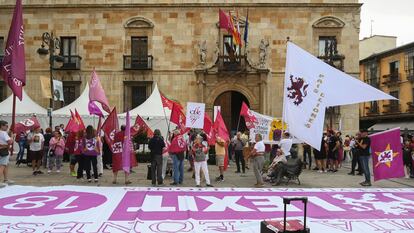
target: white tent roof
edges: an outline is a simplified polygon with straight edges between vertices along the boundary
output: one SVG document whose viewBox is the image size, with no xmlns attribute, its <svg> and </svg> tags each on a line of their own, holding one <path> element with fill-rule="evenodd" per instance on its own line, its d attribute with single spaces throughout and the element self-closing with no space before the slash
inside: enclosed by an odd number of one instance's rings
<svg viewBox="0 0 414 233">
<path fill-rule="evenodd" d="M 47 110 L 39 105 L 30 98 L 27 94 L 23 88 L 23 98 L 21 102 L 17 97 L 16 100 L 16 115 L 30 115 L 34 114 L 41 115 L 47 115 Z M 0 104 L 0 115 L 11 115 L 12 113 L 13 98 L 13 94 L 6 99 L 2 102 Z"/>
<path fill-rule="evenodd" d="M 167 109 L 165 109 L 165 113 L 163 106 L 160 93 L 157 84 L 155 84 L 155 87 L 153 91 L 146 101 L 140 105 L 130 111 L 130 116 L 133 117 L 139 115 L 144 118 L 145 117 L 157 117 L 164 118 L 167 116 L 168 120 L 171 112 Z M 123 114 L 118 114 L 119 117 L 126 117 L 126 113 L 121 113 Z"/>
<path fill-rule="evenodd" d="M 76 109 L 81 116 L 89 116 L 88 104 L 89 102 L 89 87 L 88 83 L 87 83 L 85 88 L 81 95 L 73 102 L 72 103 L 57 110 L 53 111 L 53 115 L 59 115 L 70 116 L 70 110 L 74 111 Z M 97 105 L 106 116 L 106 113 L 102 108 L 98 102 Z"/>
</svg>

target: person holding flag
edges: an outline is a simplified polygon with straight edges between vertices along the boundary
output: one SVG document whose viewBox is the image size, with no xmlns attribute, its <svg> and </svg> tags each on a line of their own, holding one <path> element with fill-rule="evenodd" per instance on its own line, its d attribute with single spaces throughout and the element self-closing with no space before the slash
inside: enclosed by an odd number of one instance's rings
<svg viewBox="0 0 414 233">
<path fill-rule="evenodd" d="M 85 136 L 82 140 L 81 146 L 82 148 L 82 155 L 83 166 L 86 171 L 87 179 L 88 182 L 92 182 L 91 175 L 91 163 L 92 165 L 93 172 L 94 178 L 94 182 L 98 182 L 97 158 L 97 157 L 100 153 L 101 143 L 100 139 L 96 134 L 96 132 L 92 125 L 88 125 L 86 129 L 86 133 Z"/>
<path fill-rule="evenodd" d="M 166 146 L 162 137 L 159 129 L 155 129 L 157 130 L 154 130 L 154 137 L 151 138 L 148 144 L 148 147 L 151 151 L 151 170 L 152 184 L 154 187 L 157 183 L 158 180 L 158 185 L 165 185 L 163 184 L 162 173 L 162 152 L 164 147 Z"/>
<path fill-rule="evenodd" d="M 184 174 L 184 152 L 185 152 L 187 148 L 187 144 L 182 134 L 180 134 L 180 129 L 176 129 L 173 131 L 173 135 L 171 139 L 171 144 L 169 148 L 169 152 L 172 156 L 173 160 L 173 174 L 174 182 L 170 184 L 173 185 L 183 184 Z"/>
</svg>

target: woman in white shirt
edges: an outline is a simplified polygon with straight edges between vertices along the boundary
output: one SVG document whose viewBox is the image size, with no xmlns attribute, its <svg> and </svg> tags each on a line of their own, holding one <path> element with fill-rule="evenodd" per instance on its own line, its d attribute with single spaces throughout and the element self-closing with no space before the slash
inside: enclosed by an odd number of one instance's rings
<svg viewBox="0 0 414 233">
<path fill-rule="evenodd" d="M 251 153 L 251 157 L 253 158 L 253 167 L 254 173 L 256 177 L 257 182 L 254 187 L 263 187 L 264 185 L 261 172 L 262 172 L 264 161 L 265 146 L 263 141 L 262 140 L 262 135 L 260 134 L 256 134 L 255 137 L 256 144 L 255 144 L 253 149 Z"/>
</svg>

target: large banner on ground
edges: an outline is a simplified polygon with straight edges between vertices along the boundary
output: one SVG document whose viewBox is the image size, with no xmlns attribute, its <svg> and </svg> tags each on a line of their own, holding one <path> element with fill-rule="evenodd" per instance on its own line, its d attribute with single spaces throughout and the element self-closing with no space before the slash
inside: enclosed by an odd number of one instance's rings
<svg viewBox="0 0 414 233">
<path fill-rule="evenodd" d="M 283 218 L 283 197 L 300 196 L 307 196 L 309 200 L 307 224 L 313 232 L 324 232 L 337 233 L 352 232 L 376 233 L 380 232 L 395 233 L 414 232 L 414 189 L 273 189 L 199 188 L 139 188 L 66 186 L 50 187 L 11 186 L 0 190 L 0 232 L 13 232 L 17 233 L 30 232 L 74 232 L 116 233 L 121 232 L 236 232 L 259 232 L 261 219 L 275 219 L 279 220 Z M 303 219 L 303 203 L 294 203 L 288 207 L 288 219 Z"/>
<path fill-rule="evenodd" d="M 250 130 L 250 138 L 253 142 L 256 134 L 261 134 L 263 139 L 264 143 L 269 144 L 275 143 L 281 139 L 282 127 L 282 120 L 280 119 L 258 113 L 254 111 L 250 110 L 250 114 L 251 114 L 253 119 L 252 123 L 253 125 Z M 286 129 L 286 124 L 285 126 L 285 131 Z"/>
</svg>

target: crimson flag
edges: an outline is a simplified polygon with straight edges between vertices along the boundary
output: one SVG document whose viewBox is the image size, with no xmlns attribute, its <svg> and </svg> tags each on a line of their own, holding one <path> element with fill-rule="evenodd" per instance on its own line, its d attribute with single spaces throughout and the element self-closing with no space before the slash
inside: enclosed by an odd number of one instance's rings
<svg viewBox="0 0 414 233">
<path fill-rule="evenodd" d="M 22 0 L 16 0 L 16 3 L 10 28 L 5 48 L 4 55 L 1 65 L 1 71 L 4 81 L 8 84 L 12 91 L 15 96 L 22 100 L 23 87 L 26 83 L 26 71 L 25 60 L 24 37 L 24 32 L 22 10 Z"/>
<path fill-rule="evenodd" d="M 78 131 L 83 130 L 87 129 L 86 128 L 83 121 L 81 117 L 75 107 L 75 122 L 78 126 Z"/>
<path fill-rule="evenodd" d="M 224 121 L 219 110 L 217 113 L 216 119 L 213 125 L 213 127 L 215 134 L 216 138 L 220 137 L 221 138 L 225 141 L 225 153 L 224 166 L 224 170 L 226 170 L 228 166 L 229 160 L 228 155 L 228 151 L 227 147 L 230 140 L 229 134 Z"/>
<path fill-rule="evenodd" d="M 71 117 L 68 122 L 64 130 L 66 132 L 77 132 L 77 128 L 75 122 L 75 117 L 72 111 L 70 109 Z"/>
<path fill-rule="evenodd" d="M 27 130 L 32 130 L 40 127 L 40 124 L 36 116 L 31 116 L 33 117 L 24 120 L 16 124 L 15 128 L 15 132 L 17 136 L 18 135 L 22 132 L 29 131 Z"/>
<path fill-rule="evenodd" d="M 152 130 L 146 123 L 142 118 L 141 116 L 137 115 L 134 125 L 131 128 L 131 135 L 133 136 L 137 134 L 138 132 L 142 130 L 142 131 L 147 133 L 147 137 L 151 138 L 153 135 L 154 134 Z"/>
<path fill-rule="evenodd" d="M 225 13 L 225 12 L 220 9 L 219 10 L 219 28 L 225 29 L 230 32 L 232 32 L 233 28 L 232 21 L 231 23 L 230 16 Z"/>
<path fill-rule="evenodd" d="M 183 110 L 182 106 L 177 103 L 175 103 L 174 101 L 172 110 L 171 112 L 170 121 L 177 125 L 180 129 L 181 134 L 185 133 L 187 130 L 186 126 L 185 128 L 186 117 L 183 111 Z"/>
<path fill-rule="evenodd" d="M 256 127 L 254 125 L 254 124 L 257 120 L 257 119 L 253 113 L 251 112 L 249 108 L 245 102 L 243 102 L 242 105 L 240 113 L 240 116 L 244 117 L 246 123 L 246 127 L 249 129 Z"/>
<path fill-rule="evenodd" d="M 119 127 L 119 124 L 117 114 L 115 106 L 114 108 L 105 121 L 102 125 L 101 129 L 104 131 L 105 141 L 106 139 L 107 144 L 111 146 L 113 143 L 115 138 L 115 134 L 117 131 Z"/>
<path fill-rule="evenodd" d="M 162 94 L 161 93 L 161 98 L 163 106 L 163 107 L 167 107 L 168 109 L 172 110 L 173 106 L 173 105 L 175 102 L 167 98 Z"/>
</svg>

